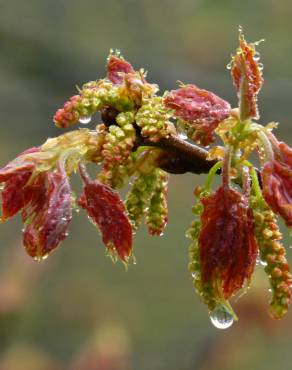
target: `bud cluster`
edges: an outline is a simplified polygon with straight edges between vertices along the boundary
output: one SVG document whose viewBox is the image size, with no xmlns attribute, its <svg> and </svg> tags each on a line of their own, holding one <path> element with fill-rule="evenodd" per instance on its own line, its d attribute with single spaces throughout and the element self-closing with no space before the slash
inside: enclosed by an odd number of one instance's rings
<svg viewBox="0 0 292 370">
<path fill-rule="evenodd" d="M 145 101 L 142 107 L 138 111 L 135 118 L 137 124 L 141 129 L 141 134 L 145 137 L 154 142 L 158 142 L 162 138 L 168 137 L 171 134 L 173 125 L 169 120 L 171 116 L 169 109 L 166 108 L 161 97 L 155 97 Z"/>
<path fill-rule="evenodd" d="M 101 80 L 98 82 L 89 83 L 84 85 L 79 94 L 72 97 L 65 103 L 63 107 L 57 111 L 54 117 L 54 122 L 57 127 L 65 128 L 77 123 L 79 121 L 83 124 L 89 123 L 92 115 L 106 106 L 111 106 L 122 111 L 127 111 L 134 108 L 134 102 L 129 97 L 122 85 L 115 85 L 111 82 L 106 80 Z"/>
<path fill-rule="evenodd" d="M 103 168 L 98 178 L 103 182 L 109 184 L 114 188 L 121 187 L 124 185 L 124 181 L 127 177 L 129 168 L 133 162 L 132 158 L 130 156 L 135 143 L 136 136 L 136 132 L 133 126 L 133 115 L 130 111 L 129 112 L 121 113 L 116 117 L 116 121 L 120 126 L 111 125 L 108 130 L 108 132 L 105 137 L 104 143 L 102 148 Z"/>
</svg>

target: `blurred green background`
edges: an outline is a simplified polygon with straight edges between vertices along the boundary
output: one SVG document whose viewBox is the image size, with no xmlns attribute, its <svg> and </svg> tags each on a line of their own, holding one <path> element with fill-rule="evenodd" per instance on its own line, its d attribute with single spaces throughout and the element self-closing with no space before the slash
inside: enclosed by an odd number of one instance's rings
<svg viewBox="0 0 292 370">
<path fill-rule="evenodd" d="M 225 332 L 211 326 L 207 311 L 194 292 L 187 269 L 187 241 L 183 235 L 192 218 L 193 187 L 203 180 L 196 175 L 171 176 L 169 196 L 170 221 L 163 238 L 148 237 L 143 229 L 135 236 L 135 254 L 138 262 L 126 272 L 121 264 L 114 265 L 106 258 L 100 237 L 82 212 L 76 213 L 67 239 L 49 259 L 40 264 L 30 260 L 21 246 L 21 226 L 19 218 L 1 226 L 0 257 L 0 370 L 205 370 L 250 370 L 291 369 L 292 309 L 282 321 L 276 322 L 267 316 L 269 296 L 268 285 L 262 267 L 258 266 L 251 289 L 234 306 L 241 320 Z M 149 71 L 148 80 L 159 83 L 161 90 L 175 88 L 177 80 L 195 83 L 201 87 L 211 90 L 235 105 L 236 98 L 226 66 L 237 45 L 237 25 L 242 25 L 249 41 L 266 38 L 260 49 L 264 64 L 265 85 L 259 99 L 262 122 L 281 121 L 278 136 L 292 145 L 290 114 L 292 95 L 292 2 L 288 0 L 159 0 L 82 0 L 1 0 L 0 5 L 0 117 L 1 121 L 0 152 L 2 165 L 23 150 L 61 133 L 52 123 L 53 112 L 70 96 L 76 93 L 75 85 L 104 76 L 105 61 L 110 48 L 118 48 L 135 67 L 143 67 Z M 288 250 L 288 256 L 292 263 L 292 253 Z"/>
</svg>

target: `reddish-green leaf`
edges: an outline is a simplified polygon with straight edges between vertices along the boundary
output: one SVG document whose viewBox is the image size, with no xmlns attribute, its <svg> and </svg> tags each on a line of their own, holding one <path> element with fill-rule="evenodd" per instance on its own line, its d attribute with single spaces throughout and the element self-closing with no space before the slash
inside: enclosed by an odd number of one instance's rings
<svg viewBox="0 0 292 370">
<path fill-rule="evenodd" d="M 112 189 L 108 186 L 96 180 L 94 181 L 86 179 L 84 189 L 84 191 L 79 200 L 79 205 L 87 211 L 88 215 L 99 228 L 102 234 L 103 242 L 109 250 L 117 253 L 121 260 L 126 261 L 131 254 L 132 248 L 132 228 L 126 213 L 125 207 L 117 192 Z"/>
</svg>

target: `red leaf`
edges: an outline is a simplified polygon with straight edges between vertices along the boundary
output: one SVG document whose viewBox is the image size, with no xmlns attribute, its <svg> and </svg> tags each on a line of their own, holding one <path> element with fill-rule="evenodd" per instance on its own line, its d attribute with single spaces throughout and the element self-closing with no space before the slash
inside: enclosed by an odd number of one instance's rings
<svg viewBox="0 0 292 370">
<path fill-rule="evenodd" d="M 193 126 L 196 130 L 194 139 L 202 142 L 203 145 L 207 145 L 213 141 L 213 131 L 217 128 L 218 124 L 229 116 L 231 108 L 228 102 L 225 101 L 209 91 L 200 89 L 195 85 L 190 84 L 182 87 L 176 90 L 171 91 L 165 98 L 165 105 L 169 108 L 174 109 L 177 117 L 193 124 Z"/>
<path fill-rule="evenodd" d="M 234 57 L 231 62 L 231 73 L 234 85 L 238 94 L 240 105 L 241 120 L 245 120 L 249 118 L 259 118 L 257 103 L 257 96 L 264 82 L 262 75 L 262 67 L 258 62 L 258 58 L 256 55 L 255 44 L 248 44 L 241 33 L 240 35 L 240 44 Z"/>
<path fill-rule="evenodd" d="M 285 220 L 287 227 L 292 227 L 292 150 L 288 145 L 283 142 L 278 141 L 276 137 L 271 132 L 267 134 L 272 146 L 274 154 L 274 158 L 266 162 L 263 167 L 261 172 L 263 187 L 263 194 L 266 201 L 273 211 L 275 213 L 281 216 Z"/>
<path fill-rule="evenodd" d="M 280 162 L 274 160 L 266 163 L 263 168 L 262 172 L 263 194 L 266 201 L 274 212 L 282 217 L 285 221 L 288 227 L 292 227 L 292 169 Z"/>
<path fill-rule="evenodd" d="M 24 206 L 26 200 L 24 188 L 31 176 L 32 172 L 27 170 L 26 172 L 20 173 L 10 177 L 6 182 L 4 188 L 2 192 L 2 216 L 1 220 L 4 221 L 18 213 Z"/>
<path fill-rule="evenodd" d="M 254 269 L 257 253 L 257 247 L 255 238 L 253 232 L 253 222 L 252 211 L 248 207 L 247 199 L 234 189 L 230 188 L 226 188 L 222 186 L 213 194 L 202 199 L 202 203 L 204 208 L 201 218 L 202 227 L 199 237 L 200 254 L 202 273 L 202 279 L 203 283 L 212 282 L 214 287 L 218 287 L 218 282 L 223 289 L 224 298 L 227 299 L 242 287 L 246 279 L 249 280 Z"/>
<path fill-rule="evenodd" d="M 17 158 L 10 162 L 3 168 L 0 171 L 0 181 L 5 183 L 1 194 L 2 198 L 2 216 L 1 221 L 4 221 L 13 216 L 21 210 L 24 206 L 28 200 L 27 196 L 27 192 L 28 184 L 32 174 L 36 167 L 36 160 L 28 155 L 28 154 L 39 152 L 39 148 L 31 148 L 20 154 Z"/>
<path fill-rule="evenodd" d="M 125 207 L 117 192 L 113 190 L 108 186 L 103 184 L 97 180 L 93 181 L 86 178 L 85 182 L 84 191 L 79 200 L 79 205 L 86 210 L 89 216 L 99 228 L 102 234 L 103 242 L 109 250 L 116 251 L 122 261 L 126 261 L 130 255 L 132 250 L 132 228 L 126 213 Z"/>
<path fill-rule="evenodd" d="M 53 250 L 58 246 L 61 241 L 65 239 L 69 223 L 72 217 L 71 190 L 68 178 L 63 166 L 59 162 L 58 170 L 46 174 L 46 183 L 40 178 L 39 184 L 35 183 L 31 190 L 31 200 L 30 205 L 25 208 L 23 214 L 23 218 L 26 223 L 24 234 L 24 244 L 28 254 L 36 259 L 44 258 Z"/>
<path fill-rule="evenodd" d="M 123 74 L 131 73 L 135 72 L 131 64 L 128 62 L 116 56 L 112 55 L 111 55 L 108 60 L 107 67 L 107 76 L 109 80 L 115 84 L 121 84 L 123 81 Z"/>
<path fill-rule="evenodd" d="M 13 160 L 0 170 L 0 183 L 5 182 L 12 177 L 19 174 L 30 171 L 34 170 L 36 166 L 36 160 L 28 155 L 34 153 L 41 151 L 40 150 L 40 149 L 36 147 L 35 148 L 31 148 L 25 151 L 20 154 Z"/>
</svg>

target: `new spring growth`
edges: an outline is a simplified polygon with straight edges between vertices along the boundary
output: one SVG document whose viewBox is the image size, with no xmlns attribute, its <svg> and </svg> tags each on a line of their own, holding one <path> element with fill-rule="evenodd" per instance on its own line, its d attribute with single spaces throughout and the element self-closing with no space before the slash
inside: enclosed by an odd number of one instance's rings
<svg viewBox="0 0 292 370">
<path fill-rule="evenodd" d="M 260 257 L 271 287 L 270 313 L 273 318 L 279 319 L 287 312 L 291 299 L 291 276 L 277 221 L 280 216 L 289 229 L 292 225 L 292 149 L 285 143 L 278 140 L 272 131 L 277 124 L 260 125 L 257 98 L 263 84 L 263 69 L 257 49 L 259 43 L 248 43 L 240 29 L 238 46 L 228 66 L 238 99 L 238 107 L 234 107 L 214 93 L 203 89 L 195 84 L 180 84 L 177 89 L 158 94 L 158 85 L 148 82 L 144 69 L 137 70 L 117 52 L 111 52 L 107 60 L 105 78 L 85 83 L 55 114 L 53 120 L 57 127 L 64 128 L 79 124 L 88 124 L 98 111 L 103 119 L 90 128 L 78 128 L 53 139 L 48 139 L 43 145 L 24 151 L 0 170 L 0 181 L 2 185 L 2 223 L 19 212 L 24 223 L 23 244 L 28 254 L 37 261 L 47 258 L 67 236 L 74 208 L 81 207 L 100 232 L 108 255 L 115 261 L 120 260 L 127 266 L 134 257 L 132 241 L 135 233 L 144 222 L 151 235 L 162 235 L 168 219 L 167 194 L 169 174 L 198 173 L 208 173 L 205 183 L 195 189 L 196 202 L 193 208 L 194 219 L 186 235 L 192 241 L 189 250 L 189 269 L 195 290 L 207 307 L 213 324 L 219 328 L 228 328 L 237 317 L 232 307 L 232 300 L 251 284 L 256 261 Z M 70 175 L 78 170 L 84 188 L 80 195 L 75 195 L 70 185 Z M 89 176 L 86 167 L 89 163 L 97 165 L 95 179 Z M 129 191 L 123 201 L 117 190 L 129 184 Z M 214 176 L 220 174 L 222 179 L 218 188 L 212 187 Z M 259 157 L 260 169 L 254 167 L 252 153 Z M 221 140 L 221 145 L 213 146 L 216 137 Z"/>
</svg>

